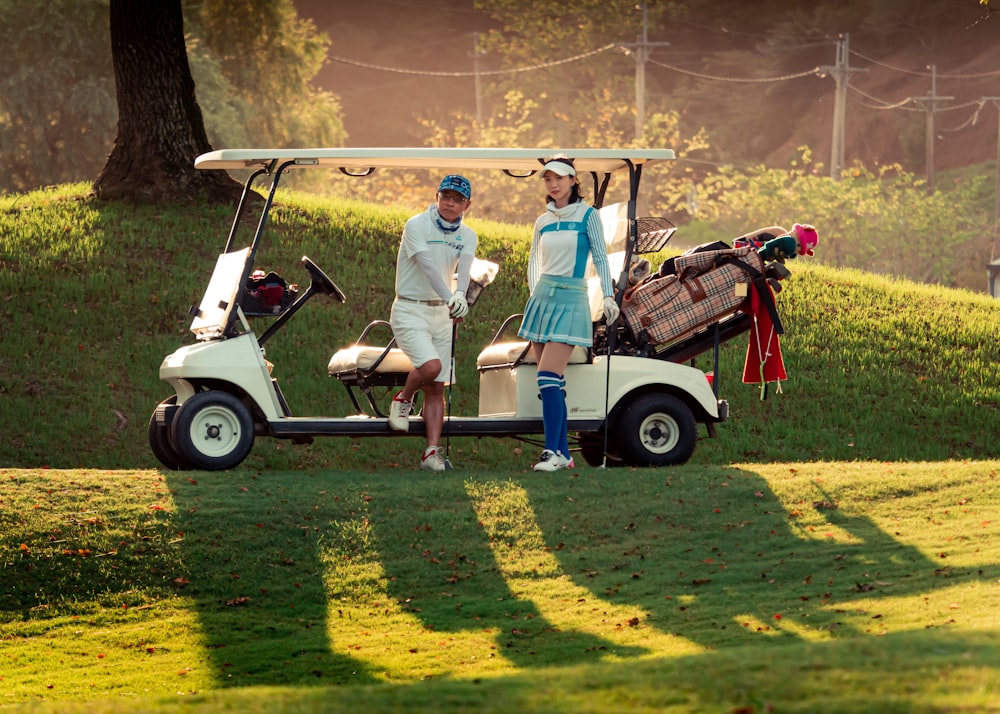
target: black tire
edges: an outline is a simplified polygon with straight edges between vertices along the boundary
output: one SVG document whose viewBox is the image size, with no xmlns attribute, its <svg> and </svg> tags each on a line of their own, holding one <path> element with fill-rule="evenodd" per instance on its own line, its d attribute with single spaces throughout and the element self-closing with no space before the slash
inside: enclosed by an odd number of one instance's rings
<svg viewBox="0 0 1000 714">
<path fill-rule="evenodd" d="M 608 455 L 605 463 L 604 453 L 605 441 L 603 432 L 580 432 L 578 438 L 581 456 L 588 465 L 594 467 L 605 465 L 610 468 L 625 466 L 619 454 L 617 444 L 613 438 L 608 439 Z"/>
<path fill-rule="evenodd" d="M 208 391 L 196 394 L 180 406 L 172 422 L 170 429 L 171 440 L 181 459 L 187 462 L 192 468 L 208 470 L 225 470 L 239 465 L 251 451 L 254 440 L 254 422 L 248 408 L 234 395 L 220 391 Z"/>
<path fill-rule="evenodd" d="M 673 396 L 665 394 L 643 394 L 627 406 L 613 429 L 622 459 L 628 466 L 666 466 L 683 464 L 692 456 L 697 440 L 697 426 L 692 411 L 684 402 Z"/>
<path fill-rule="evenodd" d="M 170 440 L 169 425 L 162 424 L 157 418 L 157 413 L 164 407 L 169 407 L 176 404 L 177 396 L 175 395 L 167 399 L 163 400 L 151 416 L 148 425 L 148 440 L 152 453 L 162 465 L 171 470 L 185 470 L 189 467 L 177 452 Z"/>
</svg>

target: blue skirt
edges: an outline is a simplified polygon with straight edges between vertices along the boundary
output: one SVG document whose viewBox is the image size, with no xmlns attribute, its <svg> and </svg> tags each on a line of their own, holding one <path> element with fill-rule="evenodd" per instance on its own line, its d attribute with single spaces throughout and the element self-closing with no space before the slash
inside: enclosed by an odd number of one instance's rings
<svg viewBox="0 0 1000 714">
<path fill-rule="evenodd" d="M 518 337 L 537 343 L 555 342 L 591 348 L 593 344 L 593 326 L 586 281 L 582 279 L 542 275 L 527 302 L 521 326 L 518 331 Z"/>
</svg>

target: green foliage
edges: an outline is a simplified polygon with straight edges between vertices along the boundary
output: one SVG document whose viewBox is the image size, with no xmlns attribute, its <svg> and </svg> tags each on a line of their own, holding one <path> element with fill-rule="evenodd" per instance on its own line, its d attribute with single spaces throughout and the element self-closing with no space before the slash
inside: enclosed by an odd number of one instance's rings
<svg viewBox="0 0 1000 714">
<path fill-rule="evenodd" d="M 299 18 L 291 0 L 210 0 L 185 0 L 185 13 L 196 33 L 203 37 L 206 48 L 218 60 L 222 75 L 245 104 L 255 109 L 246 116 L 245 133 L 253 139 L 252 144 L 279 147 L 310 145 L 321 146 L 341 146 L 345 138 L 339 101 L 333 94 L 313 88 L 312 80 L 322 67 L 330 41 L 325 34 L 318 33 L 312 21 Z"/>
<path fill-rule="evenodd" d="M 29 190 L 41 186 L 95 178 L 114 144 L 117 110 L 108 25 L 108 0 L 54 0 L 40 5 L 24 0 L 5 0 L 0 3 L 0 45 L 8 49 L 4 61 L 12 71 L 0 75 L 0 152 L 7 160 L 0 192 Z M 330 40 L 310 23 L 297 18 L 291 1 L 246 3 L 223 0 L 185 2 L 184 7 L 190 65 L 210 141 L 220 146 L 271 145 L 342 145 L 345 139 L 339 100 L 332 94 L 314 89 L 310 83 L 320 67 Z"/>
<path fill-rule="evenodd" d="M 812 164 L 809 149 L 803 149 L 801 159 L 785 170 L 758 166 L 741 173 L 725 166 L 697 185 L 697 218 L 709 221 L 727 235 L 735 236 L 754 228 L 777 224 L 789 228 L 794 221 L 817 225 L 821 240 L 816 259 L 830 265 L 862 269 L 869 272 L 907 277 L 916 281 L 979 290 L 984 287 L 983 270 L 990 257 L 992 231 L 988 205 L 992 187 L 984 175 L 957 176 L 952 183 L 928 195 L 925 182 L 897 165 L 883 167 L 875 174 L 857 163 L 837 182 L 823 175 L 821 166 Z M 679 210 L 688 197 L 675 197 L 671 207 Z"/>
<path fill-rule="evenodd" d="M 108 33 L 108 0 L 54 0 L 40 4 L 26 0 L 4 0 L 0 5 L 0 47 L 4 48 L 5 71 L 0 74 L 0 153 L 4 158 L 4 171 L 0 183 L 0 192 L 17 191 L 82 179 L 97 174 L 110 148 L 117 116 L 115 91 Z"/>
</svg>

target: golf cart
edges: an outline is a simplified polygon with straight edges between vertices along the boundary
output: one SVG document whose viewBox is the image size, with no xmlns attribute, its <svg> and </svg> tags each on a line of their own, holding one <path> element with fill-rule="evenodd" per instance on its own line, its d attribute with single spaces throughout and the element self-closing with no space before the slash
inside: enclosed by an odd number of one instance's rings
<svg viewBox="0 0 1000 714">
<path fill-rule="evenodd" d="M 339 416 L 297 416 L 288 405 L 265 357 L 265 343 L 316 295 L 326 295 L 343 303 L 347 297 L 323 270 L 306 256 L 301 262 L 311 282 L 303 292 L 294 291 L 280 277 L 255 269 L 255 260 L 279 183 L 286 171 L 330 167 L 360 178 L 380 169 L 499 170 L 516 179 L 538 174 L 540 160 L 554 152 L 542 149 L 424 148 L 381 148 L 377 149 L 219 150 L 198 157 L 194 165 L 203 170 L 250 170 L 224 251 L 220 254 L 201 303 L 191 309 L 194 343 L 180 347 L 163 360 L 158 374 L 175 392 L 156 407 L 149 421 L 149 443 L 156 458 L 169 469 L 225 470 L 239 465 L 250 452 L 257 436 L 307 443 L 320 436 L 399 438 L 425 434 L 422 418 L 414 417 L 407 432 L 392 431 L 387 424 L 387 408 L 375 398 L 379 389 L 403 384 L 411 365 L 392 340 L 368 345 L 372 329 L 389 325 L 377 315 L 356 342 L 332 355 L 327 372 L 348 390 L 356 413 Z M 590 465 L 662 466 L 686 463 L 695 448 L 700 423 L 715 437 L 715 425 L 728 417 L 728 403 L 718 398 L 718 380 L 685 362 L 702 352 L 715 349 L 717 371 L 719 344 L 750 329 L 745 314 L 731 309 L 667 346 L 653 344 L 621 325 L 608 326 L 602 321 L 599 288 L 591 300 L 595 317 L 595 343 L 592 349 L 577 348 L 566 370 L 569 430 L 582 458 Z M 640 255 L 661 250 L 675 230 L 666 220 L 636 217 L 636 205 L 643 168 L 674 158 L 671 150 L 565 150 L 575 159 L 578 175 L 593 179 L 594 206 L 600 209 L 620 305 L 627 288 L 642 282 L 648 269 Z M 447 415 L 443 436 L 524 438 L 544 433 L 536 383 L 536 366 L 527 343 L 506 335 L 517 330 L 519 314 L 506 319 L 478 356 L 479 406 L 476 416 Z M 263 176 L 271 181 L 250 243 L 238 245 L 236 236 L 246 217 L 252 185 Z M 614 172 L 627 176 L 628 196 L 620 203 L 605 205 L 605 195 Z M 469 297 L 471 303 L 500 267 L 481 260 Z M 261 316 L 273 319 L 259 334 L 250 319 Z"/>
</svg>

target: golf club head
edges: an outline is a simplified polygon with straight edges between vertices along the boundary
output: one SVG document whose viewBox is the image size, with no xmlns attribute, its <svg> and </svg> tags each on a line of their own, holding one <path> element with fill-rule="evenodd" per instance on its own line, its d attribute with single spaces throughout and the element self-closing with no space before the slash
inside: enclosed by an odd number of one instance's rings
<svg viewBox="0 0 1000 714">
<path fill-rule="evenodd" d="M 448 458 L 444 458 L 445 471 L 446 470 L 452 470 L 453 466 Z"/>
</svg>

